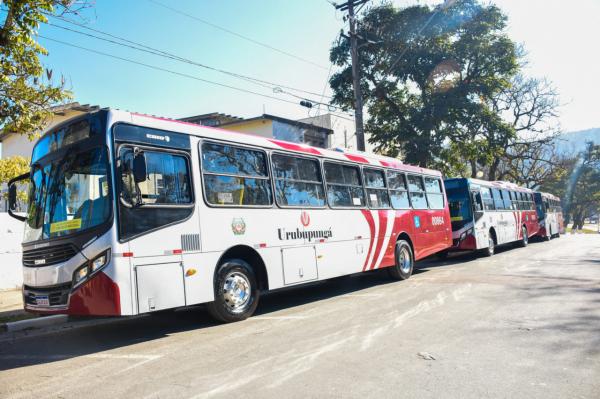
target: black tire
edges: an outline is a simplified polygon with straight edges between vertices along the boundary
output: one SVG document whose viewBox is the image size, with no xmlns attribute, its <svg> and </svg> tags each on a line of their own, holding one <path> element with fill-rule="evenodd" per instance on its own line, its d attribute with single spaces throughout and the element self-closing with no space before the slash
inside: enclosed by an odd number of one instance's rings
<svg viewBox="0 0 600 399">
<path fill-rule="evenodd" d="M 392 279 L 399 280 L 405 280 L 409 278 L 412 274 L 414 266 L 414 256 L 410 245 L 407 241 L 403 240 L 398 240 L 396 244 L 395 251 L 395 265 L 391 267 L 387 268 L 388 272 Z"/>
<path fill-rule="evenodd" d="M 227 323 L 245 320 L 252 315 L 255 311 L 259 301 L 260 293 L 255 274 L 250 265 L 242 259 L 231 259 L 223 262 L 217 269 L 214 286 L 215 300 L 207 305 L 207 309 L 212 316 L 219 321 Z M 242 290 L 241 295 L 237 295 L 236 290 Z M 229 290 L 226 289 L 226 283 L 229 288 Z"/>
<path fill-rule="evenodd" d="M 488 247 L 482 250 L 483 255 L 487 257 L 491 257 L 495 254 L 496 240 L 493 234 L 490 230 L 489 234 L 488 243 Z"/>
<path fill-rule="evenodd" d="M 527 247 L 529 240 L 527 228 L 524 226 L 522 226 L 522 238 L 519 242 L 518 240 L 518 246 L 521 247 Z"/>
</svg>

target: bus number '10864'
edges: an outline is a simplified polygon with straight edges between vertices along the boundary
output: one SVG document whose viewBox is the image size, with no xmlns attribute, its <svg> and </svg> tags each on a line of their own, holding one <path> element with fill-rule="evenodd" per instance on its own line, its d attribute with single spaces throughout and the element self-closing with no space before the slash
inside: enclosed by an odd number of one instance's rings
<svg viewBox="0 0 600 399">
<path fill-rule="evenodd" d="M 432 225 L 435 226 L 443 225 L 444 223 L 444 218 L 441 216 L 434 216 L 436 217 L 432 217 Z"/>
</svg>

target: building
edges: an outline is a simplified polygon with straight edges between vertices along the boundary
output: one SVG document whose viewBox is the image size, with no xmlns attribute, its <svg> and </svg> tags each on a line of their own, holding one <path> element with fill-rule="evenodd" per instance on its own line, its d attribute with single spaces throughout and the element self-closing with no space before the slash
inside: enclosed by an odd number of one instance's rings
<svg viewBox="0 0 600 399">
<path fill-rule="evenodd" d="M 333 130 L 327 127 L 305 122 L 288 119 L 272 115 L 266 114 L 256 117 L 245 119 L 224 114 L 218 113 L 211 113 L 190 117 L 182 118 L 179 120 L 195 123 L 206 126 L 218 127 L 222 129 L 239 132 L 258 135 L 264 137 L 300 143 L 303 143 L 322 148 L 330 148 L 330 137 L 333 133 Z"/>
<path fill-rule="evenodd" d="M 356 150 L 357 146 L 356 132 L 355 125 L 355 121 L 349 117 L 344 117 L 331 114 L 325 114 L 301 119 L 298 121 L 330 129 L 334 132 L 330 137 L 329 148 L 342 148 Z M 368 142 L 369 134 L 365 134 L 365 141 L 366 152 L 373 153 L 374 146 Z"/>
<path fill-rule="evenodd" d="M 217 127 L 227 123 L 238 121 L 242 121 L 243 118 L 221 113 L 213 112 L 214 113 L 203 114 L 179 119 L 179 120 L 187 122 L 195 123 L 200 125 L 213 127 Z"/>
</svg>

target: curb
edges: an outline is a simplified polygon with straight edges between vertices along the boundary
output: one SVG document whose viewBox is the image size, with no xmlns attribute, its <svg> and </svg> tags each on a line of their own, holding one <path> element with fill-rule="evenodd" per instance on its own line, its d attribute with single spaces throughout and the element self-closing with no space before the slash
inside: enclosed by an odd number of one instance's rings
<svg viewBox="0 0 600 399">
<path fill-rule="evenodd" d="M 0 330 L 8 332 L 14 332 L 26 330 L 30 329 L 41 328 L 65 323 L 69 320 L 67 315 L 52 315 L 50 316 L 40 317 L 31 319 L 27 319 L 18 321 L 5 323 L 4 325 L 0 326 Z"/>
</svg>

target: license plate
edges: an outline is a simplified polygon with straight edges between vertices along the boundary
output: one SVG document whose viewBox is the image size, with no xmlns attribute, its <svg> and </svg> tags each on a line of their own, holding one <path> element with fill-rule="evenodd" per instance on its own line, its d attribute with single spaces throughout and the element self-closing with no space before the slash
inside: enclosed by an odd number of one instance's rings
<svg viewBox="0 0 600 399">
<path fill-rule="evenodd" d="M 41 306 L 49 306 L 49 297 L 47 296 L 36 296 L 35 299 L 36 305 Z"/>
</svg>

